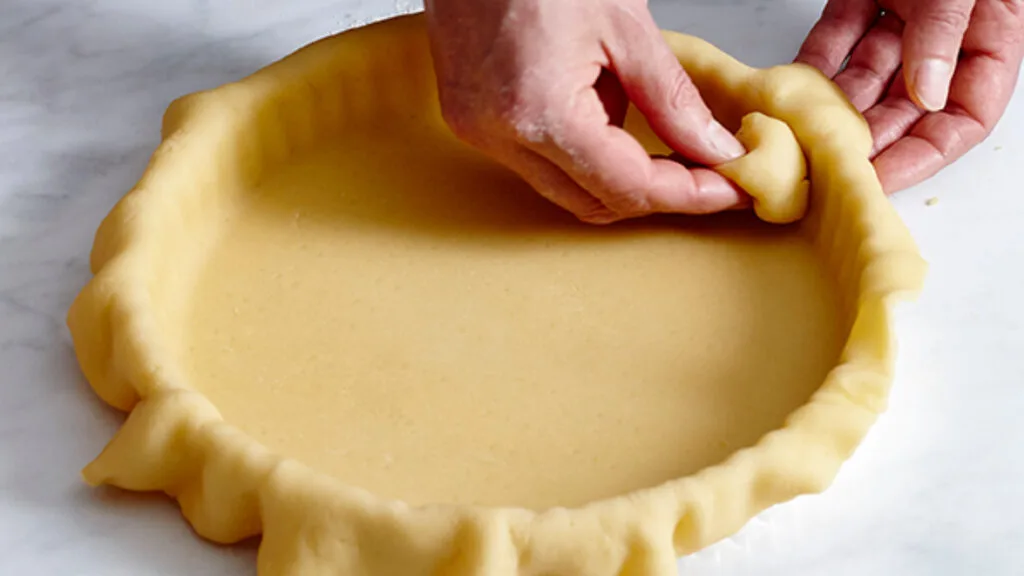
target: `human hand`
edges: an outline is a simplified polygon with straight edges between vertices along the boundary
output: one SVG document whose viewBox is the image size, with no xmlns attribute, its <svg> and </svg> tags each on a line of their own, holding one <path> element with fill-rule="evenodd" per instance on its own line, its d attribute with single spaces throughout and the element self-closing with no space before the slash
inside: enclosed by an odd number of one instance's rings
<svg viewBox="0 0 1024 576">
<path fill-rule="evenodd" d="M 689 169 L 674 160 L 650 157 L 638 141 L 621 128 L 630 100 L 645 116 L 659 138 L 686 159 L 711 167 L 744 155 L 743 147 L 712 115 L 662 36 L 643 0 L 426 0 L 426 12 L 443 114 L 455 134 L 509 166 L 548 199 L 590 223 L 605 223 L 655 212 L 710 213 L 744 205 L 748 198 L 727 179 L 706 168 Z"/>
<path fill-rule="evenodd" d="M 874 139 L 874 163 L 885 191 L 892 193 L 926 180 L 986 138 L 1004 112 L 1014 91 L 1024 52 L 1024 2 L 1019 0 L 830 0 L 802 47 L 796 60 L 815 66 L 834 79 L 869 122 Z"/>
</svg>

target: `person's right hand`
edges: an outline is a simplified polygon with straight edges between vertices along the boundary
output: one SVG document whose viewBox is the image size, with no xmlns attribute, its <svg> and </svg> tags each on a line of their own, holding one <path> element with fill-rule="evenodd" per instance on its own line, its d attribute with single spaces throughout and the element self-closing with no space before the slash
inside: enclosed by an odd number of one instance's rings
<svg viewBox="0 0 1024 576">
<path fill-rule="evenodd" d="M 443 116 L 455 134 L 513 169 L 540 193 L 588 223 L 606 223 L 656 212 L 709 213 L 744 205 L 749 199 L 727 179 L 706 168 L 689 169 L 671 159 L 651 158 L 639 143 L 621 127 L 630 100 L 645 116 L 656 134 L 682 157 L 709 167 L 743 156 L 744 147 L 714 118 L 662 36 L 643 0 L 426 0 L 426 12 Z"/>
</svg>

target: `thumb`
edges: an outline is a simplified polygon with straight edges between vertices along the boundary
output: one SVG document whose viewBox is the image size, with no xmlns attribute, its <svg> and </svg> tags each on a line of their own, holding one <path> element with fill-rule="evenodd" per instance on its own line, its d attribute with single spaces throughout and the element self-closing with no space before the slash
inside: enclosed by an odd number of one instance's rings
<svg viewBox="0 0 1024 576">
<path fill-rule="evenodd" d="M 905 19 L 906 24 L 903 34 L 903 47 L 904 75 L 910 97 L 922 108 L 929 111 L 937 111 L 945 108 L 963 39 L 969 24 L 975 0 L 934 0 L 929 2 L 918 2 Z"/>
<path fill-rule="evenodd" d="M 733 160 L 745 154 L 746 150 L 727 129 L 715 120 L 699 92 L 664 39 L 650 14 L 629 14 L 615 20 L 614 41 L 607 46 L 612 69 L 617 76 L 629 99 L 645 117 L 653 130 L 668 146 L 687 159 L 703 164 L 713 166 Z"/>
</svg>

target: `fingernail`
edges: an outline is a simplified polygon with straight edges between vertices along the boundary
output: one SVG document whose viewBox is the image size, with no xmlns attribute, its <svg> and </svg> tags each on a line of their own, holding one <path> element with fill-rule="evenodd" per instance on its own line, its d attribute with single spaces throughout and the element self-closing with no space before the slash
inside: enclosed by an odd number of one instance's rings
<svg viewBox="0 0 1024 576">
<path fill-rule="evenodd" d="M 941 59 L 934 58 L 925 60 L 919 64 L 914 80 L 914 90 L 921 105 L 928 111 L 938 111 L 943 109 L 947 102 L 953 69 L 950 63 Z"/>
<path fill-rule="evenodd" d="M 718 151 L 725 161 L 730 161 L 740 158 L 746 154 L 746 150 L 742 144 L 737 140 L 735 136 L 716 120 L 712 119 L 708 132 L 711 145 Z"/>
</svg>

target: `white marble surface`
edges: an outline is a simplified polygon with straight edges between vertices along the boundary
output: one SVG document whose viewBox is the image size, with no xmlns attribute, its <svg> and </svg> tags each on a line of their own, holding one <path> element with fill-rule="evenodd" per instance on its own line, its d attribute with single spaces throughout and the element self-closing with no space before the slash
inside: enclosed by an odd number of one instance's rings
<svg viewBox="0 0 1024 576">
<path fill-rule="evenodd" d="M 195 539 L 169 500 L 84 488 L 77 471 L 99 451 L 122 419 L 93 397 L 76 368 L 64 323 L 65 310 L 88 276 L 87 255 L 97 223 L 140 174 L 157 139 L 159 115 L 173 97 L 238 78 L 313 39 L 368 19 L 410 8 L 413 3 L 384 0 L 190 0 L 4 0 L 0 5 L 0 575 L 253 574 L 255 545 L 219 548 Z M 680 562 L 682 572 L 694 575 L 884 575 L 1024 575 L 1024 416 L 1024 193 L 1019 172 L 1024 155 L 1024 94 L 1021 90 L 992 139 L 942 175 L 894 200 L 933 266 L 922 300 L 901 313 L 902 354 L 891 408 L 828 492 L 771 510 L 735 538 Z M 821 7 L 815 0 L 660 0 L 653 4 L 662 25 L 705 36 L 755 65 L 778 63 L 790 58 Z"/>
</svg>

